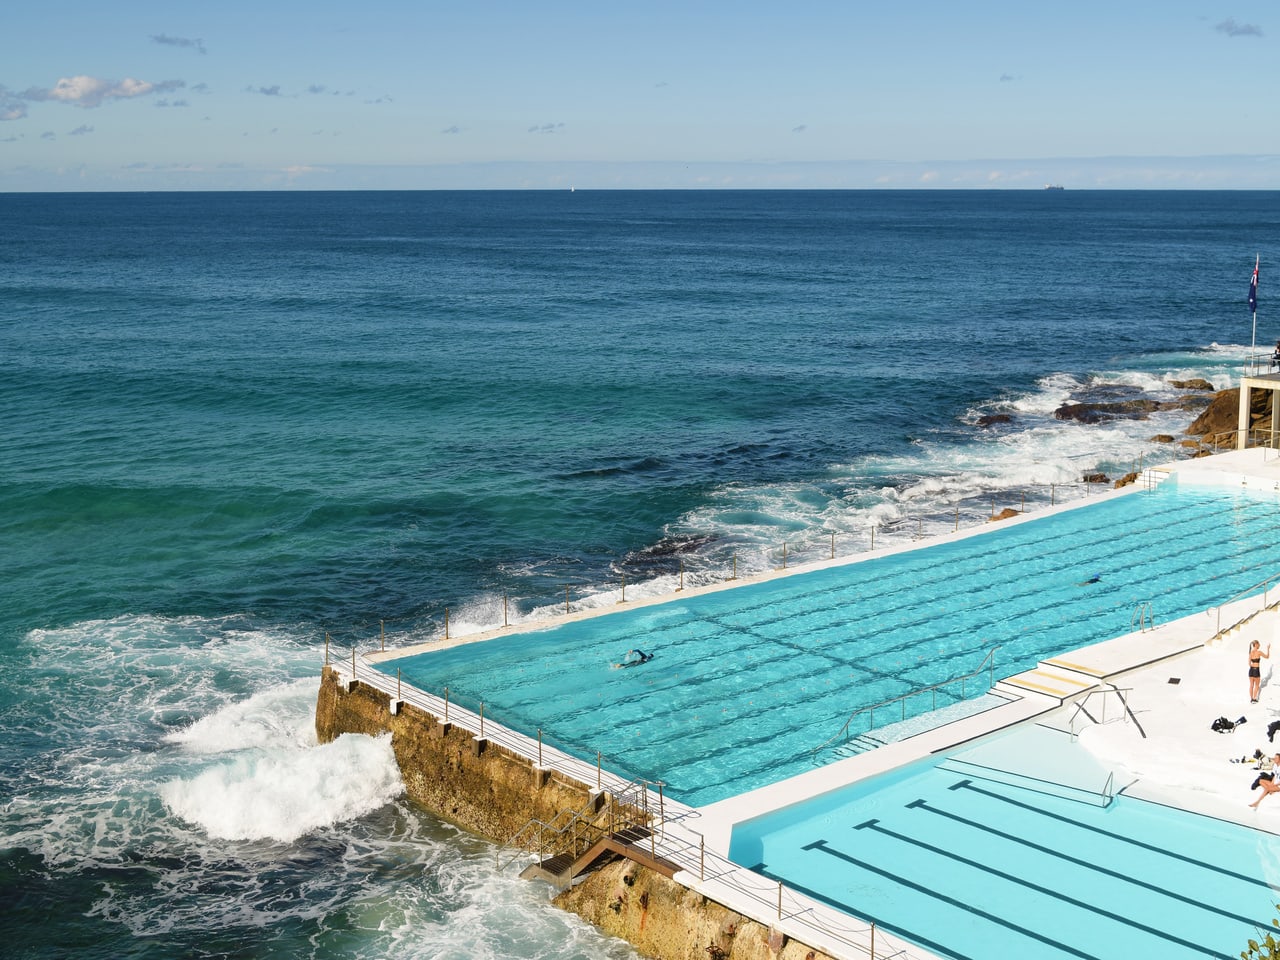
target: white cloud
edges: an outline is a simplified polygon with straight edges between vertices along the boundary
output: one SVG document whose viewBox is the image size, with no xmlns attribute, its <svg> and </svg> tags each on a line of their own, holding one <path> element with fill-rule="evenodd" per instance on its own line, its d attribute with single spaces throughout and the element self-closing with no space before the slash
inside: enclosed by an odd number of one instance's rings
<svg viewBox="0 0 1280 960">
<path fill-rule="evenodd" d="M 173 80 L 154 83 L 129 77 L 117 81 L 81 75 L 73 77 L 60 78 L 52 89 L 31 88 L 19 95 L 24 99 L 35 101 L 51 101 L 67 103 L 84 108 L 95 108 L 109 100 L 130 99 L 155 93 L 171 91 L 186 86 L 183 81 Z"/>
</svg>

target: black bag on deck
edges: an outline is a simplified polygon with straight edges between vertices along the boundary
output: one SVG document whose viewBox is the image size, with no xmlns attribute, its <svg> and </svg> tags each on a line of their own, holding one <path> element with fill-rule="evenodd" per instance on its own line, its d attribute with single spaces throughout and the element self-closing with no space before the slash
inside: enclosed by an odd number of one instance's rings
<svg viewBox="0 0 1280 960">
<path fill-rule="evenodd" d="M 1224 717 L 1219 717 L 1212 722 L 1211 727 L 1213 731 L 1221 733 L 1232 732 L 1236 724 Z"/>
</svg>

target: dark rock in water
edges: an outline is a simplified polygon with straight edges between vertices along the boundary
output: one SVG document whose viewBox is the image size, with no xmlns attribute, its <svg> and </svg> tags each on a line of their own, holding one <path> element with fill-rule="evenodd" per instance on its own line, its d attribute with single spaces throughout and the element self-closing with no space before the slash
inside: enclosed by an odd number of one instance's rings
<svg viewBox="0 0 1280 960">
<path fill-rule="evenodd" d="M 1087 483 L 1105 483 L 1109 482 L 1109 478 L 1104 472 L 1090 472 L 1082 475 L 1082 482 Z"/>
<path fill-rule="evenodd" d="M 1054 412 L 1055 418 L 1061 420 L 1073 420 L 1088 424 L 1110 421 L 1116 419 L 1146 419 L 1150 413 L 1162 409 L 1162 405 L 1159 401 L 1147 399 L 1134 399 L 1114 402 L 1088 402 L 1064 404 Z"/>
<path fill-rule="evenodd" d="M 1059 407 L 1054 413 L 1055 418 L 1059 420 L 1073 420 L 1083 423 L 1096 423 L 1104 419 L 1091 404 L 1078 403 L 1076 404 L 1065 404 Z"/>
<path fill-rule="evenodd" d="M 715 542 L 715 537 L 704 535 L 683 535 L 667 537 L 638 551 L 629 552 L 624 559 L 624 566 L 650 567 L 659 570 L 674 570 L 678 568 L 678 561 L 683 556 L 696 553 L 703 548 Z"/>
<path fill-rule="evenodd" d="M 1208 407 L 1213 398 L 1211 394 L 1201 393 L 1194 393 L 1185 395 L 1176 399 L 1161 403 L 1161 409 L 1194 410 L 1201 410 Z"/>
<path fill-rule="evenodd" d="M 1175 438 L 1171 435 L 1165 434 L 1158 434 L 1150 437 L 1150 442 L 1164 444 L 1173 443 Z"/>
<path fill-rule="evenodd" d="M 1169 382 L 1176 389 L 1204 391 L 1213 391 L 1214 387 L 1210 382 L 1202 378 L 1195 378 L 1187 380 L 1175 380 Z"/>
<path fill-rule="evenodd" d="M 989 414 L 978 417 L 977 424 L 980 426 L 985 427 L 997 424 L 1003 424 L 1012 422 L 1012 417 L 1007 414 Z"/>
</svg>

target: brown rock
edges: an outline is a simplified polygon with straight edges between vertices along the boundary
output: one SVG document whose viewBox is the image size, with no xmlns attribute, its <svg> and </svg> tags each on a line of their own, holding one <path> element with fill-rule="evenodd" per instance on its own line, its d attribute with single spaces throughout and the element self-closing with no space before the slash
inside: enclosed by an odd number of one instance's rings
<svg viewBox="0 0 1280 960">
<path fill-rule="evenodd" d="M 1005 508 L 999 513 L 993 515 L 990 519 L 990 521 L 996 521 L 1008 519 L 1019 515 L 1020 511 L 1010 508 Z"/>
<path fill-rule="evenodd" d="M 1223 444 L 1234 440 L 1238 429 L 1240 392 L 1238 387 L 1217 392 L 1209 405 L 1187 429 L 1186 434 L 1199 436 L 1206 442 Z M 1251 398 L 1250 415 L 1250 426 L 1259 427 L 1265 422 L 1269 423 L 1270 413 L 1269 407 L 1270 395 L 1268 391 L 1254 391 Z"/>
<path fill-rule="evenodd" d="M 1167 444 L 1173 443 L 1175 438 L 1171 435 L 1165 434 L 1159 434 L 1151 437 L 1150 441 L 1154 443 Z"/>
<path fill-rule="evenodd" d="M 1130 472 L 1115 481 L 1114 487 L 1118 489 L 1136 482 L 1140 476 L 1140 473 L 1136 472 Z"/>
<path fill-rule="evenodd" d="M 1082 482 L 1087 483 L 1105 483 L 1109 482 L 1109 478 L 1104 472 L 1091 472 L 1082 475 Z"/>
<path fill-rule="evenodd" d="M 1194 378 L 1187 380 L 1173 380 L 1169 383 L 1176 389 L 1181 389 L 1203 391 L 1213 391 L 1214 387 L 1210 382 L 1202 378 Z"/>
</svg>

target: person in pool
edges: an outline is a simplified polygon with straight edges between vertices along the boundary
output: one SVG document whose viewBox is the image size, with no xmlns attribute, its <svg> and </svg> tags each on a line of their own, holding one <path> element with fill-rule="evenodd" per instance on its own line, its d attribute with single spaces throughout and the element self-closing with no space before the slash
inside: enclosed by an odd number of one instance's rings
<svg viewBox="0 0 1280 960">
<path fill-rule="evenodd" d="M 1077 586 L 1084 586 L 1094 584 L 1100 582 L 1101 575 L 1100 573 L 1096 573 L 1085 580 L 1078 583 Z"/>
<path fill-rule="evenodd" d="M 628 650 L 621 663 L 613 663 L 613 668 L 620 668 L 636 666 L 647 662 L 652 659 L 654 655 L 639 649 Z"/>
<path fill-rule="evenodd" d="M 1265 653 L 1261 650 L 1260 641 L 1254 639 L 1251 644 L 1248 653 L 1249 671 L 1248 669 L 1250 699 L 1251 703 L 1257 703 L 1260 695 L 1261 677 L 1260 661 L 1264 658 L 1269 658 L 1270 652 L 1270 644 Z"/>
</svg>

